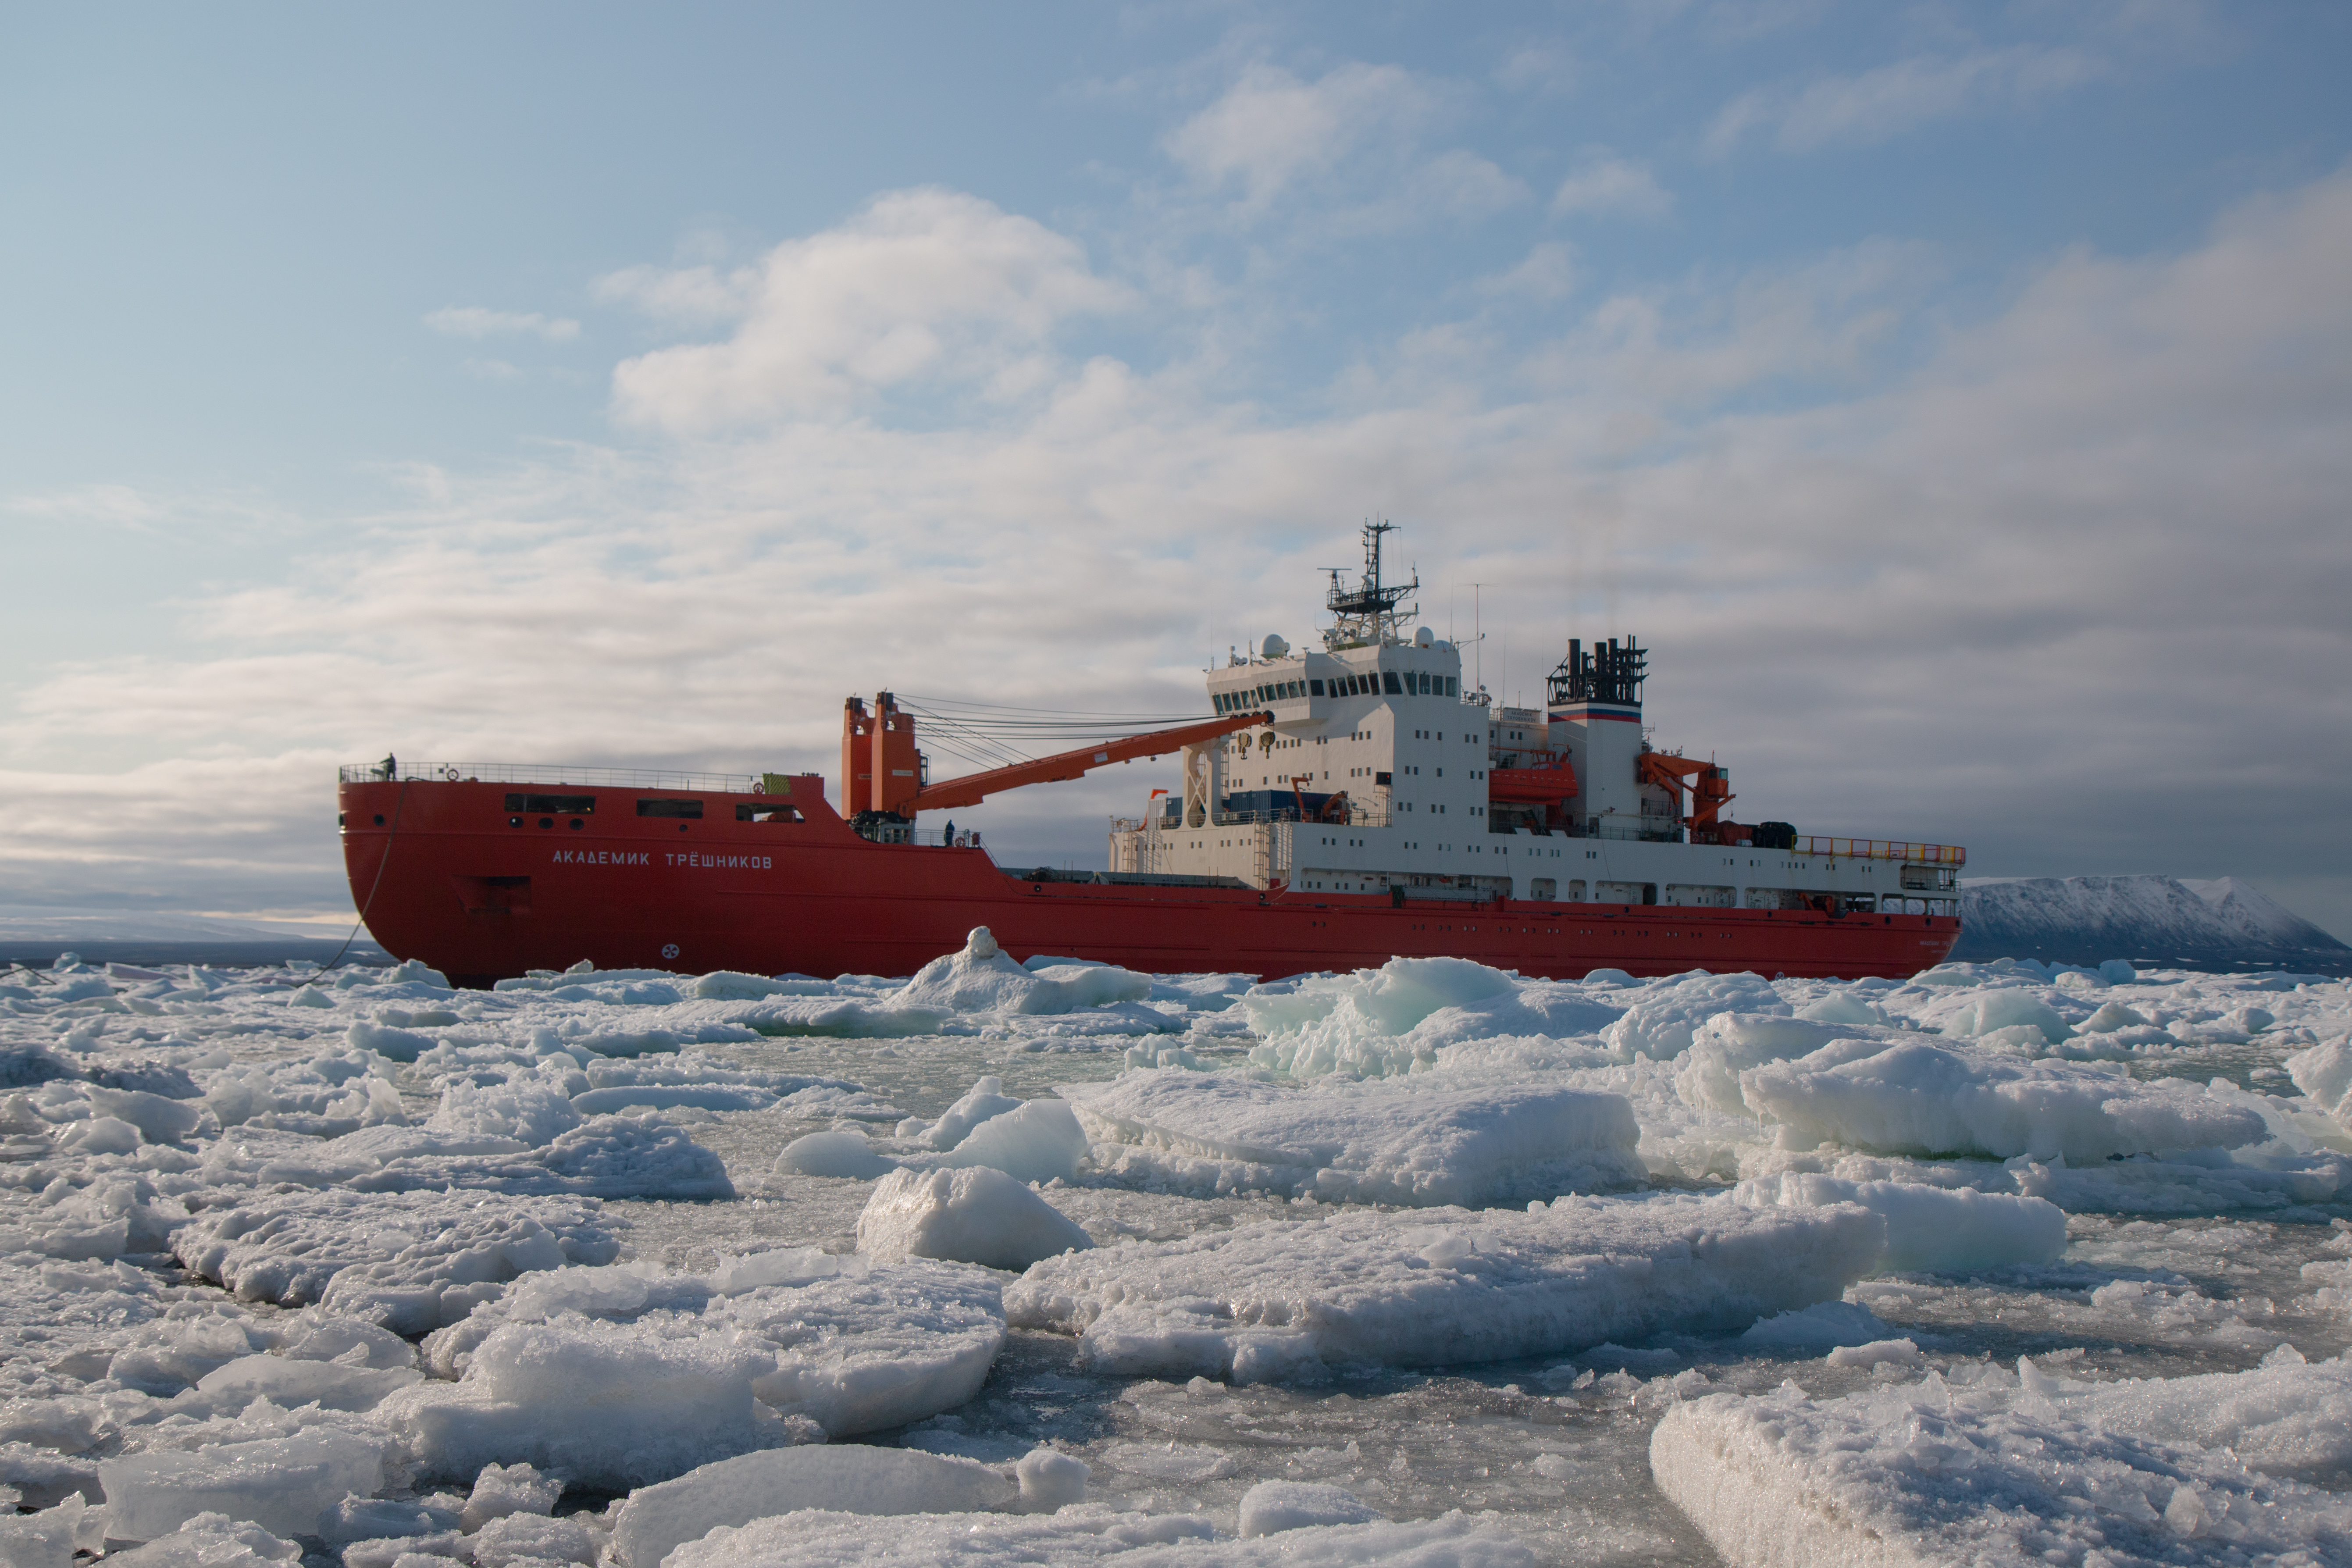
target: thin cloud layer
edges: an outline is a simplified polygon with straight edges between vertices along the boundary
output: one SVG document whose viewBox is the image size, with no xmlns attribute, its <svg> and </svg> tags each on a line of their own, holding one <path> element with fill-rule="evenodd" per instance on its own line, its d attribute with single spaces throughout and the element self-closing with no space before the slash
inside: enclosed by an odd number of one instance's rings
<svg viewBox="0 0 2352 1568">
<path fill-rule="evenodd" d="M 428 329 L 445 335 L 474 339 L 508 335 L 532 335 L 550 342 L 566 342 L 579 338 L 582 330 L 578 320 L 552 317 L 537 312 L 509 312 L 476 307 L 452 307 L 431 311 L 422 319 Z"/>
<path fill-rule="evenodd" d="M 1659 184 L 1648 164 L 1604 153 L 1591 156 L 1560 183 L 1549 205 L 1554 215 L 1619 213 L 1636 217 L 1658 217 L 1672 209 L 1672 196 Z"/>
<path fill-rule="evenodd" d="M 1192 182 L 1195 193 L 1220 204 L 1226 218 L 1246 228 L 1265 222 L 1308 226 L 1328 237 L 1397 231 L 1444 220 L 1477 220 L 1528 200 L 1525 182 L 1471 149 L 1431 145 L 1450 115 L 1451 89 L 1398 67 L 1349 62 L 1309 82 L 1277 66 L 1261 63 L 1245 68 L 1230 87 L 1161 138 L 1161 149 Z"/>
<path fill-rule="evenodd" d="M 1920 55 L 1853 74 L 1822 76 L 1800 87 L 1754 89 L 1738 96 L 1719 112 L 1708 132 L 1707 148 L 1717 154 L 1728 153 L 1752 134 L 1766 137 L 1783 153 L 1807 153 L 1832 146 L 1879 144 L 1938 120 L 2020 104 L 2082 84 L 2103 75 L 2107 68 L 2099 56 L 2076 47 L 2021 47 L 1944 55 Z"/>
</svg>

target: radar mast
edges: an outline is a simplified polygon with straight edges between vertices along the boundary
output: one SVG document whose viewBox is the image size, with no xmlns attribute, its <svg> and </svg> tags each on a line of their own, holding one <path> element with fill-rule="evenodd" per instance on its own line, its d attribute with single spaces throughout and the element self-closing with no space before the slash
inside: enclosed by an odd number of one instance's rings
<svg viewBox="0 0 2352 1568">
<path fill-rule="evenodd" d="M 1403 605 L 1402 602 L 1420 587 L 1417 571 L 1409 584 L 1384 587 L 1381 581 L 1382 537 L 1397 526 L 1381 521 L 1363 525 L 1364 566 L 1360 584 L 1352 590 L 1343 585 L 1340 568 L 1331 568 L 1327 605 L 1337 624 L 1322 635 L 1328 650 L 1370 645 L 1389 645 L 1404 641 L 1402 622 L 1419 614 L 1419 605 Z"/>
</svg>

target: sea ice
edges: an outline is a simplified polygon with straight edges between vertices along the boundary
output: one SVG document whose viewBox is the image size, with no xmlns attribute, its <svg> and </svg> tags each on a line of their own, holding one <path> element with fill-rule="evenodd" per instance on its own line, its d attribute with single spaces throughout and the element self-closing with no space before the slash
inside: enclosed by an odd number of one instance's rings
<svg viewBox="0 0 2352 1568">
<path fill-rule="evenodd" d="M 421 1373 L 408 1368 L 375 1369 L 328 1360 L 298 1359 L 278 1354 L 256 1354 L 230 1362 L 205 1374 L 194 1385 L 214 1411 L 229 1415 L 261 1398 L 289 1409 L 312 1403 L 330 1410 L 360 1411 L 369 1409 L 394 1390 L 421 1382 Z"/>
<path fill-rule="evenodd" d="M 988 1120 L 1019 1109 L 1024 1100 L 1003 1094 L 1001 1079 L 993 1076 L 982 1078 L 933 1123 L 916 1136 L 929 1149 L 940 1152 L 953 1149 L 978 1126 Z M 902 1126 L 901 1136 L 911 1135 Z"/>
<path fill-rule="evenodd" d="M 1093 1246 L 1086 1232 L 1027 1186 L 992 1167 L 976 1167 L 925 1173 L 899 1170 L 878 1182 L 857 1224 L 858 1250 L 882 1263 L 914 1257 L 955 1260 L 1018 1272 L 1039 1259 Z"/>
<path fill-rule="evenodd" d="M 595 1398 L 593 1393 L 567 1394 L 561 1381 L 509 1377 L 481 1358 L 509 1353 L 493 1348 L 499 1337 L 528 1325 L 578 1342 L 541 1342 L 533 1356 L 576 1360 L 587 1376 L 633 1332 L 646 1345 L 680 1344 L 715 1367 L 713 1347 L 726 1347 L 725 1368 L 705 1373 L 724 1388 L 728 1409 L 740 1405 L 736 1389 L 782 1416 L 809 1424 L 791 1433 L 845 1436 L 919 1420 L 970 1399 L 986 1377 L 1005 1333 L 997 1278 L 979 1268 L 915 1258 L 882 1267 L 863 1257 L 836 1258 L 808 1248 L 785 1248 L 734 1259 L 711 1275 L 641 1273 L 627 1268 L 565 1268 L 531 1278 L 425 1342 L 427 1364 L 460 1383 L 430 1384 L 384 1409 L 451 1404 L 460 1420 L 512 1447 L 487 1458 L 560 1468 L 531 1445 L 541 1426 L 573 1419 L 567 1402 Z M 690 1411 L 654 1415 L 691 1427 Z M 733 1450 L 776 1446 L 782 1436 Z"/>
<path fill-rule="evenodd" d="M 1752 973 L 1716 975 L 1695 970 L 1687 974 L 1651 983 L 1631 999 L 1633 1004 L 1602 1035 L 1615 1059 L 1624 1063 L 1643 1055 L 1662 1061 L 1676 1058 L 1692 1046 L 1698 1027 L 1718 1013 L 1741 1013 L 1787 1016 L 1791 1010 L 1766 981 Z"/>
<path fill-rule="evenodd" d="M 91 1509 L 80 1496 L 74 1495 L 53 1506 L 23 1515 L 13 1509 L 0 1514 L 0 1562 L 11 1568 L 71 1568 L 78 1548 L 94 1552 L 102 1549 L 104 1535 L 104 1510 Z"/>
<path fill-rule="evenodd" d="M 1738 1076 L 1745 1070 L 1769 1062 L 1807 1056 L 1838 1040 L 1855 1037 L 1852 1024 L 1772 1014 L 1725 1012 L 1710 1016 L 1694 1032 L 1675 1072 L 1677 1095 L 1693 1109 L 1741 1116 L 1754 1116 L 1742 1093 Z M 1876 1037 L 1879 1031 L 1870 1030 L 1864 1037 Z"/>
<path fill-rule="evenodd" d="M 1141 1002 L 1151 994 L 1151 977 L 1109 965 L 1061 965 L 1034 974 L 1003 953 L 986 926 L 971 930 L 963 950 L 930 962 L 889 999 L 893 1006 L 948 1013 L 995 1013 L 1023 1015 L 1055 1015 L 1114 1004 Z"/>
<path fill-rule="evenodd" d="M 776 1169 L 813 1176 L 872 1181 L 898 1168 L 898 1162 L 875 1149 L 865 1133 L 855 1129 L 828 1131 L 806 1134 L 787 1144 L 777 1157 Z"/>
<path fill-rule="evenodd" d="M 383 1439 L 346 1429 L 315 1426 L 286 1436 L 212 1446 L 190 1451 L 152 1450 L 105 1461 L 98 1467 L 109 1506 L 108 1534 L 116 1539 L 143 1542 L 172 1534 L 200 1514 L 215 1511 L 284 1536 L 312 1533 L 322 1513 L 348 1494 L 370 1495 L 385 1484 Z"/>
<path fill-rule="evenodd" d="M 2263 1117 L 2210 1095 L 2203 1087 L 2177 1080 L 2142 1082 L 2096 1065 L 2024 1060 L 1962 1047 L 1844 1040 L 1796 1060 L 1767 1063 L 1740 1073 L 1742 1097 L 1751 1110 L 1775 1118 L 1798 1136 L 1883 1153 L 2054 1157 L 2083 1163 L 2134 1154 L 2241 1147 L 2268 1139 Z"/>
<path fill-rule="evenodd" d="M 1570 1036 L 1596 1033 L 1617 1020 L 1622 1006 L 1594 999 L 1578 984 L 1525 980 L 1469 960 L 1442 958 L 1394 958 L 1379 968 L 1268 983 L 1246 992 L 1240 1003 L 1254 1033 L 1265 1041 L 1251 1052 L 1254 1064 L 1302 1079 L 1328 1075 L 1361 1078 L 1408 1072 L 1433 1064 L 1443 1048 L 1465 1040 L 1513 1036 Z"/>
<path fill-rule="evenodd" d="M 1276 1480 L 1257 1483 L 1244 1495 L 1239 1509 L 1239 1534 L 1244 1538 L 1265 1536 L 1314 1526 L 1360 1524 L 1382 1521 L 1385 1517 L 1343 1489 L 1333 1485 Z"/>
<path fill-rule="evenodd" d="M 683 1544 L 667 1561 L 667 1568 L 1072 1568 L 1109 1563 L 1124 1568 L 1532 1568 L 1535 1554 L 1501 1527 L 1456 1513 L 1416 1522 L 1310 1526 L 1264 1538 L 1238 1541 L 1217 1536 L 1210 1521 L 1200 1515 L 1123 1513 L 1079 1508 L 1035 1516 L 956 1513 L 902 1515 L 880 1519 L 813 1510 L 763 1519 Z"/>
<path fill-rule="evenodd" d="M 376 1170 L 347 1175 L 344 1185 L 360 1192 L 490 1190 L 515 1194 L 568 1194 L 588 1197 L 691 1201 L 730 1198 L 736 1193 L 721 1159 L 654 1110 L 594 1115 L 522 1157 L 497 1154 L 431 1154 L 385 1160 Z"/>
<path fill-rule="evenodd" d="M 460 1515 L 460 1522 L 467 1531 L 478 1531 L 488 1522 L 517 1514 L 551 1515 L 564 1488 L 561 1478 L 542 1475 L 529 1464 L 504 1465 L 493 1464 L 485 1466 L 476 1478 Z"/>
<path fill-rule="evenodd" d="M 554 1518 L 520 1512 L 495 1521 L 467 1540 L 465 1545 L 476 1568 L 541 1568 L 549 1563 L 593 1564 L 598 1560 L 604 1540 L 575 1518 Z"/>
<path fill-rule="evenodd" d="M 398 1434 L 424 1475 L 470 1479 L 487 1464 L 522 1461 L 565 1476 L 576 1484 L 615 1490 L 664 1479 L 713 1460 L 792 1442 L 801 1434 L 752 1397 L 751 1381 L 773 1364 L 772 1356 L 735 1343 L 732 1336 L 717 1333 L 662 1334 L 567 1315 L 547 1323 L 509 1323 L 495 1331 L 474 1350 L 464 1377 L 457 1384 L 431 1383 L 396 1392 L 373 1413 L 386 1430 Z"/>
<path fill-rule="evenodd" d="M 1991 1567 L 2047 1563 L 2337 1562 L 2352 1523 L 2352 1503 L 2294 1480 L 2263 1476 L 2243 1455 L 2133 1430 L 2117 1417 L 2129 1401 L 2149 1398 L 2138 1384 L 2051 1398 L 2054 1382 L 2025 1363 L 2024 1385 L 1950 1387 L 1941 1379 L 1816 1402 L 1791 1385 L 1759 1399 L 1717 1394 L 1669 1408 L 1652 1436 L 1651 1463 L 1659 1486 L 1729 1562 L 1739 1566 L 1966 1562 Z M 2236 1411 L 2204 1426 L 2258 1435 L 2271 1409 Z M 2195 1378 L 2204 1387 L 2175 1403 L 2184 1409 L 2221 1395 L 2215 1378 Z M 2149 1429 L 2178 1425 L 2149 1418 Z"/>
<path fill-rule="evenodd" d="M 205 1512 L 188 1519 L 175 1531 L 119 1552 L 110 1552 L 104 1560 L 113 1568 L 270 1568 L 276 1564 L 299 1562 L 302 1554 L 299 1545 L 254 1523 L 236 1521 L 225 1513 Z"/>
<path fill-rule="evenodd" d="M 1856 1181 L 1828 1174 L 1790 1172 L 1741 1182 L 1733 1193 L 1736 1202 L 1759 1205 L 1811 1206 L 1856 1202 L 1885 1217 L 1888 1247 L 1878 1268 L 1894 1272 L 1972 1273 L 2016 1265 L 2056 1262 L 2066 1249 L 2066 1217 L 2063 1209 L 2042 1198 L 1891 1181 Z"/>
<path fill-rule="evenodd" d="M 1064 1087 L 1096 1144 L 1097 1162 L 1115 1180 L 1167 1190 L 1200 1192 L 1264 1191 L 1329 1201 L 1480 1207 L 1640 1183 L 1647 1173 L 1636 1152 L 1640 1128 L 1622 1097 L 1559 1088 L 1453 1089 L 1420 1078 L 1399 1084 L 1332 1082 L 1295 1089 L 1233 1074 L 1155 1069 L 1129 1072 L 1109 1084 Z"/>
<path fill-rule="evenodd" d="M 705 1466 L 632 1492 L 618 1511 L 613 1541 L 613 1559 L 619 1568 L 656 1568 L 679 1544 L 701 1541 L 710 1531 L 815 1508 L 856 1516 L 971 1512 L 1004 1507 L 1015 1500 L 1017 1487 L 999 1471 L 971 1460 L 910 1450 L 855 1447 L 810 1447 L 749 1455 Z"/>
<path fill-rule="evenodd" d="M 979 1123 L 944 1153 L 912 1158 L 908 1163 L 924 1168 L 938 1169 L 987 1166 L 1025 1182 L 1042 1182 L 1074 1178 L 1089 1152 L 1088 1138 L 1072 1107 L 1059 1099 L 1032 1099 Z"/>
<path fill-rule="evenodd" d="M 507 1281 L 531 1270 L 612 1261 L 619 1245 L 597 1222 L 593 1200 L 510 1198 L 488 1205 L 477 1196 L 424 1197 L 298 1190 L 261 1196 L 221 1212 L 209 1211 L 174 1234 L 172 1249 L 189 1271 L 222 1285 L 240 1300 L 294 1307 L 319 1300 L 354 1317 L 380 1314 L 388 1327 L 412 1335 L 462 1318 Z"/>
<path fill-rule="evenodd" d="M 1719 1201 L 1663 1197 L 1648 1199 L 1562 1199 L 1538 1212 L 1440 1210 L 1397 1216 L 1351 1209 L 1314 1220 L 1262 1222 L 1172 1242 L 1124 1246 L 1043 1260 L 1005 1290 L 1006 1315 L 1014 1325 L 1077 1333 L 1087 1364 L 1109 1373 L 1214 1376 L 1244 1384 L 1353 1364 L 1442 1365 L 1557 1353 L 1668 1331 L 1736 1332 L 1763 1316 L 1833 1299 L 1871 1268 L 1885 1247 L 1885 1220 L 1859 1205 L 1761 1209 Z"/>
<path fill-rule="evenodd" d="M 2327 1041 L 2288 1057 L 2284 1065 L 2294 1084 L 2312 1103 L 2348 1131 L 2352 1131 L 2352 1036 Z"/>
<path fill-rule="evenodd" d="M 1759 1320 L 1738 1337 L 1738 1343 L 1744 1348 L 1766 1352 L 1824 1352 L 1835 1349 L 1867 1345 L 1892 1338 L 1894 1330 L 1863 1307 L 1841 1300 L 1826 1302 Z"/>
</svg>

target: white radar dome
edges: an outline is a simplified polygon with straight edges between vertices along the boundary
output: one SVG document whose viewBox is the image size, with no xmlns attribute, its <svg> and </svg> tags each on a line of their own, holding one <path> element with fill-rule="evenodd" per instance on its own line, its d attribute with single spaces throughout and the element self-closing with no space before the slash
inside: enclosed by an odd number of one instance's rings
<svg viewBox="0 0 2352 1568">
<path fill-rule="evenodd" d="M 1416 647 L 1425 648 L 1433 647 L 1435 640 L 1432 629 L 1423 626 L 1415 631 L 1413 640 Z"/>
<path fill-rule="evenodd" d="M 1276 659 L 1285 657 L 1289 651 L 1289 646 L 1285 638 L 1277 635 L 1269 634 L 1264 640 L 1262 646 L 1262 657 L 1267 659 Z"/>
</svg>

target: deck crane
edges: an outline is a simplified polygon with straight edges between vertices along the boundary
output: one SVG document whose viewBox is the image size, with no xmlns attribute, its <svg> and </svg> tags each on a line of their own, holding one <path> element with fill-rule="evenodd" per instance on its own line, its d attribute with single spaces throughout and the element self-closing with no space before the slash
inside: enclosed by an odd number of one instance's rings
<svg viewBox="0 0 2352 1568">
<path fill-rule="evenodd" d="M 1643 752 L 1637 762 L 1637 775 L 1642 783 L 1667 789 L 1675 797 L 1679 822 L 1695 830 L 1717 828 L 1721 809 L 1736 797 L 1729 789 L 1727 771 L 1710 760 L 1706 762 L 1657 752 Z M 1679 811 L 1685 788 L 1692 795 L 1691 809 L 1685 816 Z"/>
<path fill-rule="evenodd" d="M 988 795 L 1034 784 L 1073 780 L 1108 763 L 1163 755 L 1192 744 L 1275 721 L 1272 712 L 1260 710 L 1228 714 L 1201 722 L 1124 737 L 931 784 L 924 783 L 913 715 L 899 708 L 890 691 L 877 693 L 870 715 L 863 700 L 852 697 L 844 704 L 843 789 L 846 815 L 878 813 L 907 820 L 919 811 L 962 808 L 978 804 Z"/>
</svg>

